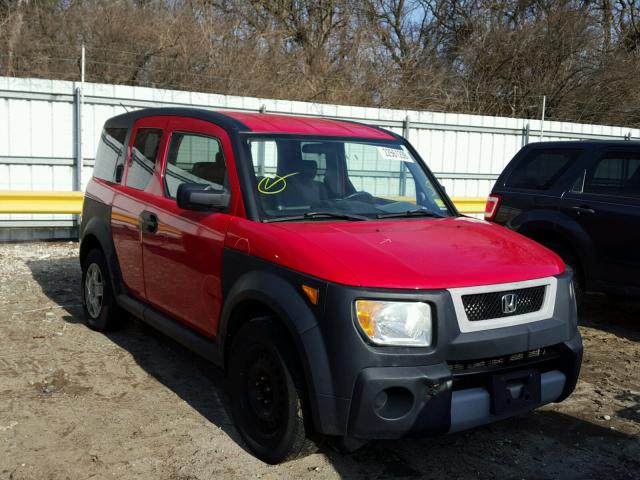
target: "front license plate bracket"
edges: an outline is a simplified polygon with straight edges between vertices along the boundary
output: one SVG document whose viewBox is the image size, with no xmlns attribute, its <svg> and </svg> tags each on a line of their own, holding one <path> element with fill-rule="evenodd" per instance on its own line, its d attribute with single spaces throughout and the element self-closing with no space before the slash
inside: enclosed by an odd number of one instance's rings
<svg viewBox="0 0 640 480">
<path fill-rule="evenodd" d="M 491 376 L 490 383 L 491 413 L 497 415 L 520 410 L 524 410 L 541 402 L 541 378 L 540 371 L 536 369 L 532 369 Z"/>
</svg>

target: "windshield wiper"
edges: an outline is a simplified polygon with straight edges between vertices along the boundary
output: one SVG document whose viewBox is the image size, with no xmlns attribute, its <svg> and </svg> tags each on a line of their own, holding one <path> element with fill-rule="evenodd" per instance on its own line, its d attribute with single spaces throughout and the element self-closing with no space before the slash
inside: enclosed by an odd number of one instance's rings
<svg viewBox="0 0 640 480">
<path fill-rule="evenodd" d="M 270 218 L 262 220 L 265 223 L 282 222 L 299 220 L 322 219 L 328 218 L 335 219 L 341 219 L 353 221 L 365 221 L 370 219 L 366 216 L 354 214 L 325 211 L 313 211 L 311 212 L 307 212 L 301 215 L 286 216 Z"/>
<path fill-rule="evenodd" d="M 422 216 L 440 218 L 444 218 L 444 216 L 440 214 L 430 211 L 422 209 L 415 209 L 401 212 L 387 213 L 380 214 L 376 215 L 376 218 L 381 219 L 387 218 L 404 217 Z"/>
</svg>

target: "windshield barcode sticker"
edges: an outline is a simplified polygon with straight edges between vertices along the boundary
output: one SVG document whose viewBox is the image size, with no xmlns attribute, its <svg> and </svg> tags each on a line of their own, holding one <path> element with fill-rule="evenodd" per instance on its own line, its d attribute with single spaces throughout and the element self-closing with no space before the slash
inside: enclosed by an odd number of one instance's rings
<svg viewBox="0 0 640 480">
<path fill-rule="evenodd" d="M 402 161 L 407 162 L 412 162 L 412 159 L 408 153 L 404 149 L 400 149 L 385 147 L 378 146 L 377 149 L 380 157 L 386 160 Z"/>
</svg>

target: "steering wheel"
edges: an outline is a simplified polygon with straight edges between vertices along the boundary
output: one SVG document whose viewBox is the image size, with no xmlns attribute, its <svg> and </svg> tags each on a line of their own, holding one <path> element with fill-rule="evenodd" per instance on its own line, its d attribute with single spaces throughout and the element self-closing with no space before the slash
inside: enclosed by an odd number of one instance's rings
<svg viewBox="0 0 640 480">
<path fill-rule="evenodd" d="M 362 196 L 361 201 L 367 201 L 370 203 L 374 202 L 373 201 L 373 195 L 368 192 L 364 191 L 357 191 L 343 198 L 343 200 L 352 200 L 357 199 Z"/>
</svg>

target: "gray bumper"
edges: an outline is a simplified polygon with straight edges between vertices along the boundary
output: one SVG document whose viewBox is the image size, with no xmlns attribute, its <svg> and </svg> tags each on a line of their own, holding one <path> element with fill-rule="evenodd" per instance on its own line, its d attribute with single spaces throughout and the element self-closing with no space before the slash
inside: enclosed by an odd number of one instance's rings
<svg viewBox="0 0 640 480">
<path fill-rule="evenodd" d="M 513 415 L 513 413 L 502 415 L 492 415 L 490 409 L 490 392 L 484 388 L 473 388 L 452 392 L 450 433 L 464 430 L 496 421 Z M 541 374 L 541 403 L 533 406 L 530 409 L 555 401 L 562 395 L 567 376 L 558 370 L 555 370 Z M 523 384 L 514 384 L 509 387 L 513 397 L 518 397 Z"/>
</svg>

